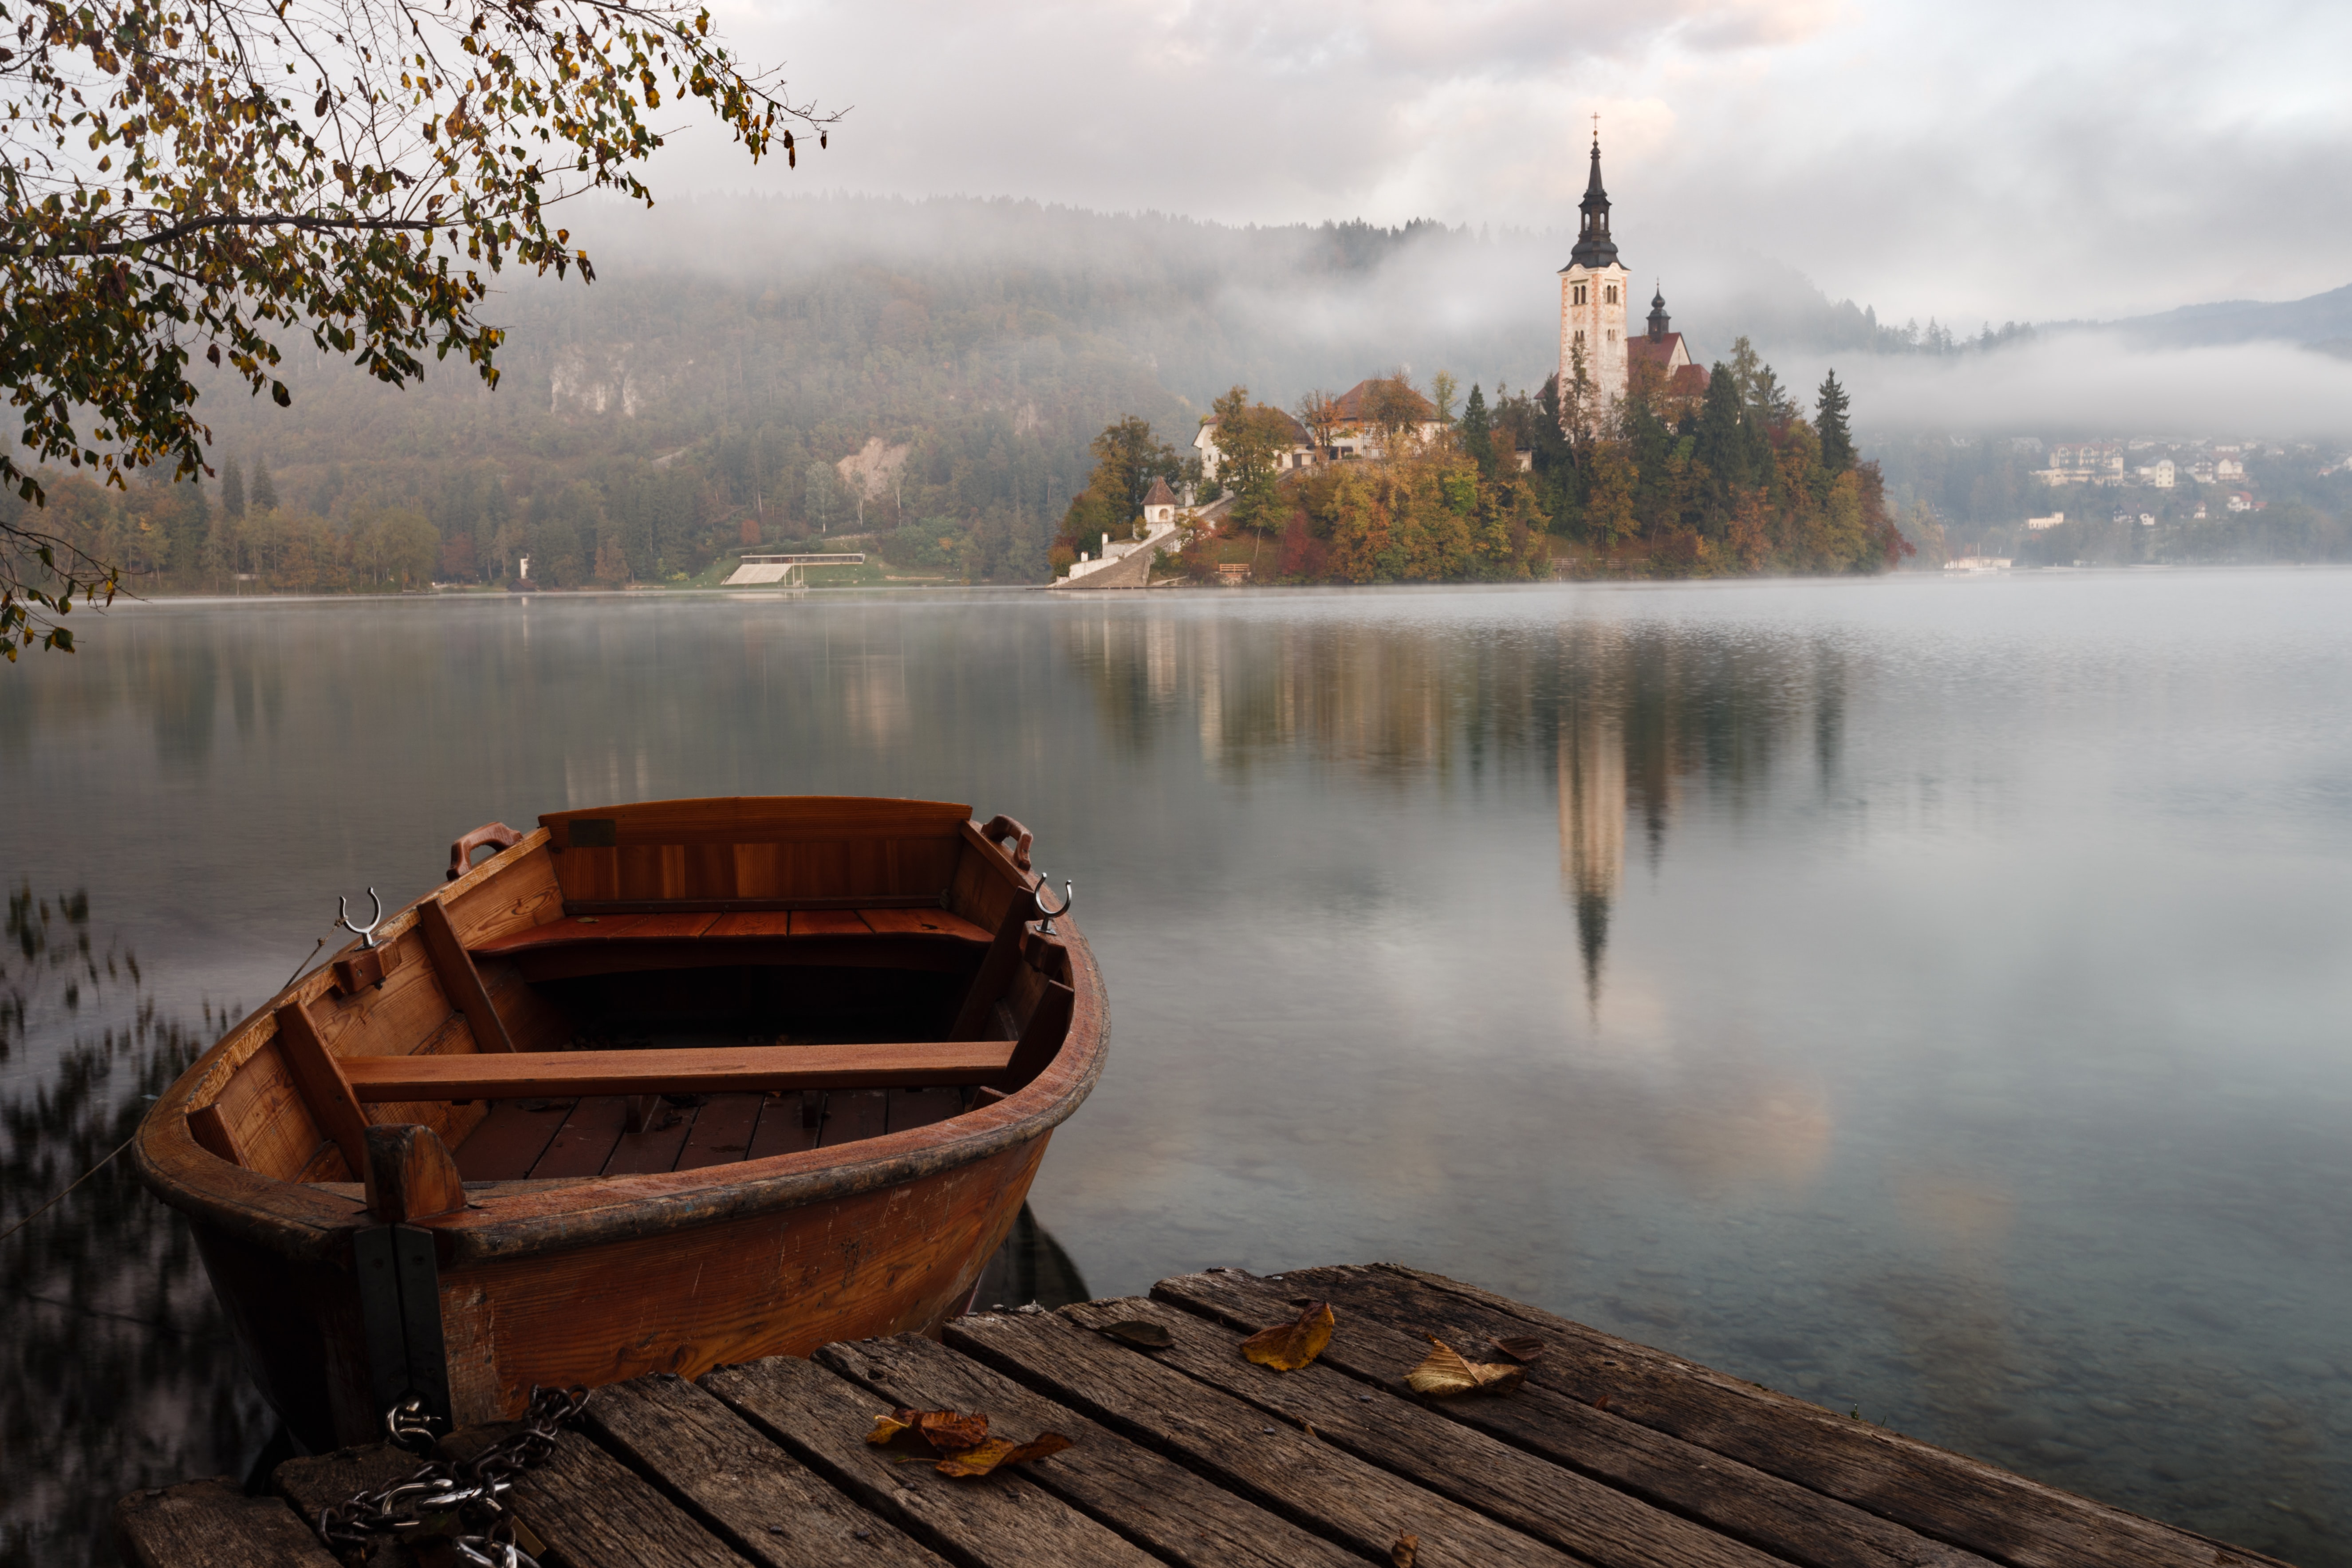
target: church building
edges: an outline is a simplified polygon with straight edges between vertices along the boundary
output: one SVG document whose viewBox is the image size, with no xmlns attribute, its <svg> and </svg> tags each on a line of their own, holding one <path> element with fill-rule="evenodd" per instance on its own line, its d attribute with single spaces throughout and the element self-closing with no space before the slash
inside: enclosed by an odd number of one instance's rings
<svg viewBox="0 0 2352 1568">
<path fill-rule="evenodd" d="M 1602 179 L 1597 134 L 1591 146 L 1589 185 L 1580 204 L 1580 235 L 1569 263 L 1560 272 L 1559 378 L 1563 392 L 1573 383 L 1577 353 L 1581 350 L 1586 375 L 1593 389 L 1592 414 L 1605 417 L 1625 394 L 1635 365 L 1643 368 L 1645 383 L 1674 402 L 1704 395 L 1708 373 L 1693 362 L 1680 333 L 1672 331 L 1662 292 L 1654 294 L 1645 332 L 1634 335 L 1628 331 L 1630 277 L 1609 231 L 1611 205 Z"/>
</svg>

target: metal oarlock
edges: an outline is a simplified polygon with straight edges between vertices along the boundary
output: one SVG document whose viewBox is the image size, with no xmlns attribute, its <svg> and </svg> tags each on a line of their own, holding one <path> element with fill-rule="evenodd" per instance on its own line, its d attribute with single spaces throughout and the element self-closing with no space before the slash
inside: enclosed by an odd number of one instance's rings
<svg viewBox="0 0 2352 1568">
<path fill-rule="evenodd" d="M 1049 879 L 1041 872 L 1037 888 L 1037 906 L 1043 920 L 1040 929 L 1040 935 L 1056 935 L 1053 922 L 1055 919 L 1067 915 L 1074 902 L 1074 884 L 1066 880 L 1064 900 L 1059 909 L 1047 910 L 1043 895 Z"/>
<path fill-rule="evenodd" d="M 381 902 L 374 889 L 371 886 L 367 890 L 373 908 L 373 919 L 363 926 L 350 922 L 346 899 L 339 895 L 339 913 L 335 925 L 360 937 L 362 950 L 373 950 L 376 945 L 373 933 L 383 917 Z"/>
</svg>

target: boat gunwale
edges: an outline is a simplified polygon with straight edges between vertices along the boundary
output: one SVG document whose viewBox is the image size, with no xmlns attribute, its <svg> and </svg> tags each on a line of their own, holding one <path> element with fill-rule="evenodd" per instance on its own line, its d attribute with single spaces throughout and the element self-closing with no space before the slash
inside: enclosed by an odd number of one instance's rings
<svg viewBox="0 0 2352 1568">
<path fill-rule="evenodd" d="M 467 1183 L 469 1207 L 457 1215 L 415 1223 L 436 1233 L 444 1266 L 511 1259 L 719 1224 L 924 1180 L 1045 1137 L 1087 1098 L 1103 1069 L 1109 1028 L 1100 973 L 1081 931 L 1066 917 L 1057 917 L 1057 932 L 1068 952 L 1076 1004 L 1061 1047 L 1036 1078 L 1003 1100 L 931 1124 L 826 1150 L 803 1151 L 687 1171 L 543 1182 Z M 378 1223 L 361 1201 L 321 1184 L 270 1177 L 213 1155 L 195 1142 L 186 1114 L 205 1089 L 214 1091 L 267 1043 L 266 1027 L 279 1006 L 315 1000 L 333 984 L 332 962 L 358 950 L 356 940 L 280 991 L 225 1033 L 163 1092 L 142 1121 L 131 1151 L 135 1173 L 156 1198 L 193 1219 L 286 1258 L 349 1266 L 352 1236 Z M 551 841 L 543 827 L 387 916 L 376 932 L 380 942 L 410 931 L 422 903 L 470 892 Z M 988 846 L 1010 876 L 1027 881 L 1000 847 Z"/>
</svg>

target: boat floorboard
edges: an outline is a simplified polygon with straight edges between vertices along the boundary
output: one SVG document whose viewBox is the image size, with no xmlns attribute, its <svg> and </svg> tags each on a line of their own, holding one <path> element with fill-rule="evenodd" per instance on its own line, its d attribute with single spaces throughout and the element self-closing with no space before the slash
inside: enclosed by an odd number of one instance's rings
<svg viewBox="0 0 2352 1568">
<path fill-rule="evenodd" d="M 643 1131 L 626 1131 L 627 1101 L 623 1097 L 595 1096 L 572 1100 L 511 1100 L 492 1102 L 486 1118 L 454 1152 L 460 1176 L 469 1182 L 653 1173 L 696 1169 L 856 1142 L 944 1121 L 963 1110 L 962 1095 L 954 1088 L 679 1096 L 690 1103 L 658 1102 Z"/>
<path fill-rule="evenodd" d="M 1147 1297 L 955 1319 L 938 1342 L 913 1335 L 824 1346 L 811 1359 L 771 1358 L 685 1381 L 666 1373 L 604 1387 L 506 1500 L 551 1563 L 909 1565 L 1246 1564 L 1258 1568 L 1580 1564 L 1587 1568 L 2046 1568 L 2102 1562 L 2178 1568 L 2276 1563 L 2271 1559 L 2076 1496 L 1442 1277 L 1391 1264 L 1309 1268 L 1263 1278 L 1224 1269 L 1163 1279 Z M 413 1468 L 415 1458 L 377 1446 L 288 1461 L 274 1472 L 275 1499 L 246 1498 L 226 1482 L 194 1482 L 124 1498 L 116 1521 L 126 1561 L 150 1568 L 233 1563 L 331 1568 L 303 1520 Z M 1064 1451 L 986 1479 L 950 1479 L 923 1455 L 866 1442 L 874 1415 L 898 1406 L 986 1413 L 992 1436 L 1024 1441 L 1048 1430 L 1072 1440 Z M 1405 1381 L 1434 1335 L 1478 1362 L 1539 1344 L 1516 1390 L 1443 1398 L 1412 1394 Z M 1302 1298 L 1332 1304 L 1336 1331 L 1313 1366 L 1281 1373 L 1244 1359 L 1244 1335 L 1295 1315 Z M 444 1440 L 445 1457 L 465 1459 L 509 1428 L 479 1427 Z M 760 1136 L 733 1106 L 713 1100 L 694 1125 L 727 1118 L 730 1138 Z M 368 1559 L 376 1565 L 440 1561 L 387 1542 Z M 1164 1331 L 1165 1344 L 1144 1349 L 1130 1327 L 1139 1319 Z"/>
</svg>

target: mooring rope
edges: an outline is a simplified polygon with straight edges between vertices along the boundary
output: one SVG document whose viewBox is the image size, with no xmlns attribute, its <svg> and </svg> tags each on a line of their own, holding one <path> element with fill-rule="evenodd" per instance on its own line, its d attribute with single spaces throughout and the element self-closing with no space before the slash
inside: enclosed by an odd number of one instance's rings
<svg viewBox="0 0 2352 1568">
<path fill-rule="evenodd" d="M 129 1148 L 138 1136 L 135 1132 L 65 1187 L 0 1234 L 0 1242 L 5 1242 L 68 1194 Z M 299 961 L 286 984 L 290 985 L 299 978 L 325 943 L 321 936 L 315 942 L 311 952 Z"/>
<path fill-rule="evenodd" d="M 135 1131 L 131 1138 L 127 1139 L 71 1183 L 5 1231 L 0 1231 L 0 1242 L 5 1242 L 131 1146 L 137 1137 Z"/>
</svg>

